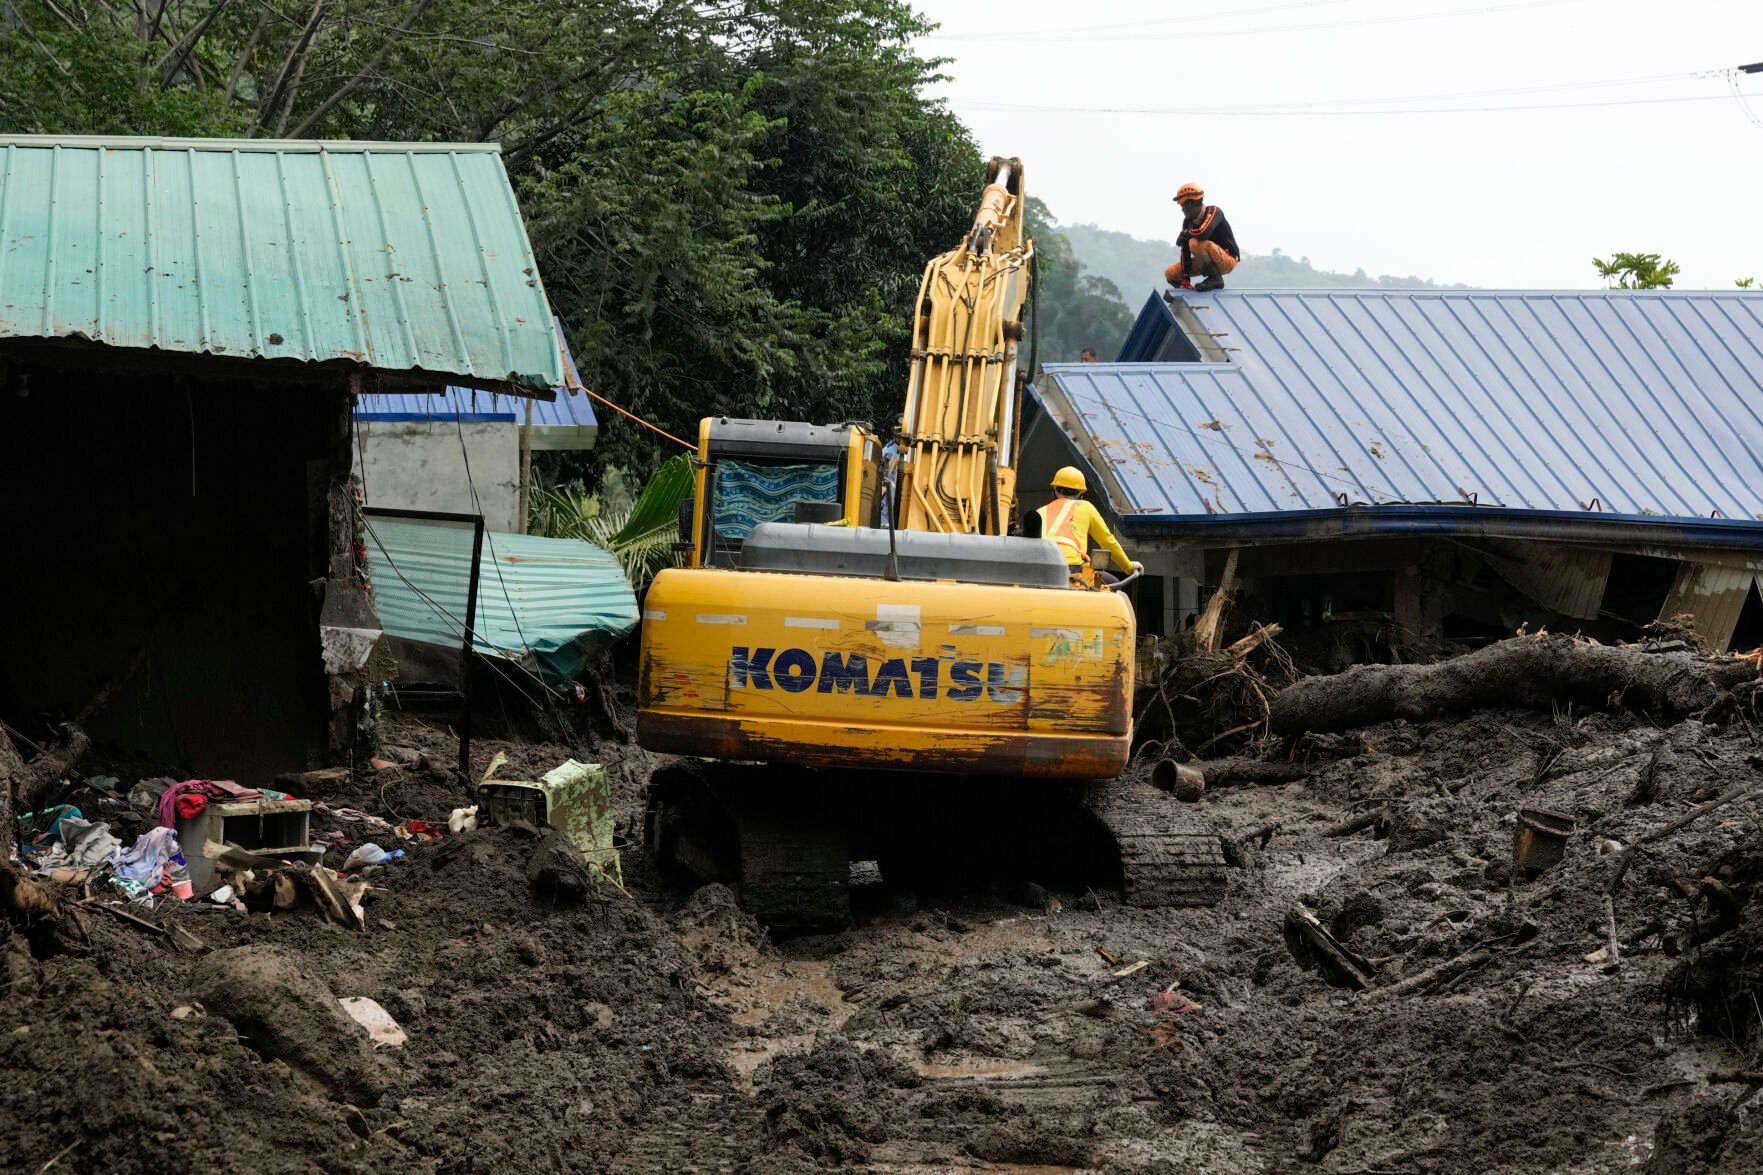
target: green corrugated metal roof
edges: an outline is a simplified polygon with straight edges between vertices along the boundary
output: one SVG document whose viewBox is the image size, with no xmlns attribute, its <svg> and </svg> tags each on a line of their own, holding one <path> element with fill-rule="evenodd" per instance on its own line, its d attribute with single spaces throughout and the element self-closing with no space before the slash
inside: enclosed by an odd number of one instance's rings
<svg viewBox="0 0 1763 1175">
<path fill-rule="evenodd" d="M 477 382 L 515 381 L 539 389 L 562 384 L 563 373 L 545 293 L 507 175 L 495 145 L 0 136 L 0 338 L 83 338 L 116 346 L 314 361 L 343 359 L 392 373 L 416 370 Z"/>
<path fill-rule="evenodd" d="M 474 626 L 476 652 L 521 661 L 555 684 L 571 681 L 592 649 L 630 632 L 638 622 L 637 600 L 616 556 L 584 541 L 488 531 L 480 557 L 478 603 Z M 457 650 L 462 642 L 471 568 L 471 530 L 462 526 L 380 516 L 368 516 L 368 564 L 381 625 L 387 634 L 448 650 Z"/>
</svg>

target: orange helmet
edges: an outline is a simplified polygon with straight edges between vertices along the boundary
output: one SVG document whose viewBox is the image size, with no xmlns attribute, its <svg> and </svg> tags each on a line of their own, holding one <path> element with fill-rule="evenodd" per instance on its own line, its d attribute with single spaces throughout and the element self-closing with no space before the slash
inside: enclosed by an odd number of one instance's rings
<svg viewBox="0 0 1763 1175">
<path fill-rule="evenodd" d="M 1184 202 L 1191 199 L 1202 200 L 1205 192 L 1197 185 L 1192 183 L 1184 183 L 1179 189 L 1174 198 L 1176 202 Z"/>
</svg>

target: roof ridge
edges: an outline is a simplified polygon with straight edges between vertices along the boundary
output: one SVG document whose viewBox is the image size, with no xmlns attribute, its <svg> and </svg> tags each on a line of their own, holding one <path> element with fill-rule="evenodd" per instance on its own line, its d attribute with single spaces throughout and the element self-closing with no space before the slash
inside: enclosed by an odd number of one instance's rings
<svg viewBox="0 0 1763 1175">
<path fill-rule="evenodd" d="M 243 139 L 187 137 L 26 134 L 0 134 L 0 147 L 11 146 L 45 148 L 133 150 L 176 150 L 230 152 L 239 151 L 292 153 L 501 153 L 501 144 L 492 142 L 468 143 L 293 139 Z"/>
</svg>

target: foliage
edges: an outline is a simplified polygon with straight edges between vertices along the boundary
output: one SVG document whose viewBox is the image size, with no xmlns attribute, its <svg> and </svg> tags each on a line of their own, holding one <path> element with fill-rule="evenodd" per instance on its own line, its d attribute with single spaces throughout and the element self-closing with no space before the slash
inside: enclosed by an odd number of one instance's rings
<svg viewBox="0 0 1763 1175">
<path fill-rule="evenodd" d="M 587 525 L 601 514 L 600 505 L 579 481 L 555 485 L 534 485 L 529 492 L 527 533 L 545 537 L 587 539 Z"/>
<path fill-rule="evenodd" d="M 1107 278 L 1085 272 L 1085 266 L 1043 202 L 1030 195 L 1025 218 L 1036 247 L 1036 304 L 1029 325 L 1036 360 L 1041 363 L 1076 361 L 1084 348 L 1093 348 L 1106 358 L 1119 350 L 1134 322 L 1134 312 L 1124 302 L 1119 287 Z"/>
<path fill-rule="evenodd" d="M 1749 289 L 1754 287 L 1756 281 L 1755 277 L 1747 277 L 1739 279 L 1735 279 L 1735 286 L 1742 289 Z"/>
<path fill-rule="evenodd" d="M 914 48 L 929 26 L 902 0 L 514 0 L 493 6 L 463 0 L 18 0 L 0 25 L 0 116 L 12 131 L 499 142 L 553 303 L 562 318 L 584 381 L 617 403 L 688 440 L 709 412 L 814 420 L 869 419 L 886 430 L 905 395 L 910 306 L 925 262 L 960 242 L 979 198 L 983 160 L 964 125 L 923 91 L 941 66 Z M 1049 239 L 1040 305 L 1045 323 L 1067 320 L 1076 349 L 1101 332 L 1108 291 L 1076 271 Z M 651 432 L 609 418 L 590 464 L 578 459 L 561 472 L 593 489 L 606 469 L 653 470 L 671 447 Z"/>
<path fill-rule="evenodd" d="M 679 539 L 678 502 L 692 496 L 694 473 L 690 457 L 681 453 L 663 464 L 633 503 L 620 510 L 603 511 L 596 495 L 588 493 L 580 483 L 536 487 L 530 495 L 528 533 L 589 541 L 617 556 L 634 588 L 640 591 L 661 569 L 678 563 L 672 546 Z"/>
<path fill-rule="evenodd" d="M 616 536 L 629 529 L 635 513 L 628 511 L 592 519 L 587 525 L 586 539 L 611 552 L 619 561 L 634 590 L 640 593 L 662 569 L 678 565 L 680 555 L 673 548 L 679 537 L 677 519 L 671 519 L 663 525 L 638 532 L 622 540 Z"/>
<path fill-rule="evenodd" d="M 124 29 L 107 22 L 76 26 L 45 18 L 47 13 L 35 4 L 11 5 L 11 29 L 0 34 L 0 115 L 13 133 L 163 134 L 170 136 L 222 136 L 243 133 L 248 125 L 244 115 L 217 92 L 184 87 L 166 88 L 143 83 L 143 49 L 140 41 Z"/>
<path fill-rule="evenodd" d="M 1593 258 L 1593 264 L 1610 289 L 1635 290 L 1670 288 L 1676 275 L 1681 271 L 1675 261 L 1663 260 L 1658 253 L 1615 253 L 1609 261 Z"/>
</svg>

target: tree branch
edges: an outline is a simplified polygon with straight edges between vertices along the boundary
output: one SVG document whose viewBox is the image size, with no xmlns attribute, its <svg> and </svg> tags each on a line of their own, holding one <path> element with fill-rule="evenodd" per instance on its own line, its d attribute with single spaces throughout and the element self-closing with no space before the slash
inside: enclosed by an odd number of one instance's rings
<svg viewBox="0 0 1763 1175">
<path fill-rule="evenodd" d="M 250 35 L 234 61 L 224 93 L 224 99 L 229 103 L 233 100 L 239 82 L 252 57 L 263 34 L 272 20 L 272 12 L 267 8 L 263 8 Z"/>
<path fill-rule="evenodd" d="M 214 19 L 223 12 L 232 0 L 216 0 L 198 22 L 171 48 L 165 54 L 155 68 L 161 75 L 161 90 L 167 89 L 178 71 L 190 57 Z"/>
<path fill-rule="evenodd" d="M 372 58 L 356 73 L 322 101 L 287 137 L 302 138 L 376 70 L 386 57 L 409 32 L 432 5 L 433 0 L 419 0 L 407 19 L 388 35 Z"/>
<path fill-rule="evenodd" d="M 269 130 L 278 138 L 285 125 L 310 50 L 326 14 L 329 0 L 315 0 L 311 14 L 281 67 L 275 84 L 260 110 L 257 122 L 260 128 Z"/>
</svg>

